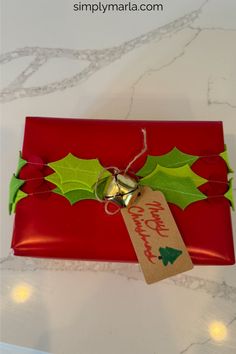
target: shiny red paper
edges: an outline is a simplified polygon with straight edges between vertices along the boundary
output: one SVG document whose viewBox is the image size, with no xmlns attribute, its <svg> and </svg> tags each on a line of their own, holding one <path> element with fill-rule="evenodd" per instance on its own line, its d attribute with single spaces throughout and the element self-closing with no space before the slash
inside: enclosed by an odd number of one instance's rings
<svg viewBox="0 0 236 354">
<path fill-rule="evenodd" d="M 112 216 L 106 214 L 102 203 L 92 200 L 81 201 L 72 206 L 65 198 L 53 193 L 43 193 L 54 186 L 40 178 L 50 173 L 50 169 L 42 164 L 58 160 L 66 156 L 69 152 L 82 159 L 98 158 L 103 166 L 116 166 L 120 169 L 124 169 L 137 153 L 142 149 L 143 143 L 142 128 L 146 128 L 148 149 L 147 154 L 143 156 L 131 167 L 135 173 L 143 166 L 147 155 L 160 155 L 166 153 L 175 147 L 186 153 L 201 156 L 212 156 L 201 158 L 193 164 L 192 168 L 196 173 L 209 180 L 227 182 L 227 168 L 225 162 L 217 155 L 224 150 L 224 143 L 222 122 L 150 121 L 125 121 L 42 118 L 28 117 L 26 121 L 22 158 L 35 164 L 27 164 L 20 173 L 20 178 L 26 179 L 37 178 L 24 184 L 23 190 L 28 193 L 41 192 L 23 199 L 17 204 L 12 245 L 15 255 L 23 256 L 106 261 L 138 262 L 121 215 L 117 214 Z M 170 204 L 171 210 L 193 261 L 196 264 L 221 265 L 231 264 L 235 263 L 229 201 L 222 196 L 227 190 L 227 183 L 208 182 L 199 189 L 211 198 L 194 203 L 183 210 L 174 205 Z"/>
</svg>

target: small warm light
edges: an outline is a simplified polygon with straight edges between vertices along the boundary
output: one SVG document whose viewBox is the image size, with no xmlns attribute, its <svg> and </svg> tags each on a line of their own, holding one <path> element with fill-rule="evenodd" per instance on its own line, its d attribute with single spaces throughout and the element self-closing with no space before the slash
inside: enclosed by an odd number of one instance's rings
<svg viewBox="0 0 236 354">
<path fill-rule="evenodd" d="M 14 302 L 19 303 L 23 303 L 25 302 L 31 297 L 32 293 L 32 288 L 30 285 L 26 284 L 17 284 L 12 290 L 11 294 L 11 298 L 12 298 Z"/>
<path fill-rule="evenodd" d="M 211 336 L 213 340 L 218 341 L 223 341 L 227 336 L 227 328 L 223 322 L 217 321 L 213 321 L 215 322 L 210 323 L 209 327 L 209 331 L 210 335 Z"/>
</svg>

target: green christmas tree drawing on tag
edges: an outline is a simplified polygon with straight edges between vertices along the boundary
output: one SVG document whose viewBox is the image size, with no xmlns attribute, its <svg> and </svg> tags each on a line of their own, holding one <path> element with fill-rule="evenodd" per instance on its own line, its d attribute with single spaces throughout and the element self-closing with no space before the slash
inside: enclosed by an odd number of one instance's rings
<svg viewBox="0 0 236 354">
<path fill-rule="evenodd" d="M 182 253 L 182 251 L 180 250 L 169 247 L 164 247 L 166 248 L 161 247 L 159 248 L 160 256 L 157 258 L 162 261 L 163 265 L 166 266 L 169 264 L 167 263 L 173 264 L 176 260 Z"/>
</svg>

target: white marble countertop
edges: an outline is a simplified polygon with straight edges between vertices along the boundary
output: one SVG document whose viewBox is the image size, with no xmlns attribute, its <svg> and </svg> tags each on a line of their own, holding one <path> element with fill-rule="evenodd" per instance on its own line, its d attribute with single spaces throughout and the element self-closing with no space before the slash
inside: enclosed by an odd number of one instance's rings
<svg viewBox="0 0 236 354">
<path fill-rule="evenodd" d="M 230 154 L 232 165 L 236 166 L 236 4 L 235 0 L 163 0 L 164 8 L 163 12 L 121 13 L 80 13 L 72 11 L 75 1 L 67 0 L 36 1 L 26 0 L 1 0 L 1 94 L 1 223 L 1 304 L 0 353 L 34 353 L 41 351 L 58 354 L 234 354 L 236 350 L 236 267 L 196 267 L 191 271 L 150 286 L 145 285 L 138 265 L 126 264 L 44 260 L 9 256 L 13 219 L 7 215 L 8 183 L 17 162 L 17 151 L 21 149 L 25 115 L 125 119 L 202 120 L 223 120 L 226 141 Z M 234 229 L 236 222 L 236 215 L 232 214 Z"/>
</svg>

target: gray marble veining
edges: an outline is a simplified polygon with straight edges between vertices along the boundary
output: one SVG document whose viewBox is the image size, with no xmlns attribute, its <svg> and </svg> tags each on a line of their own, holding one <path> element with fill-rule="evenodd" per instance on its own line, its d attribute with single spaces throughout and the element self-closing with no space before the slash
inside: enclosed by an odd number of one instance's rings
<svg viewBox="0 0 236 354">
<path fill-rule="evenodd" d="M 0 102 L 8 102 L 19 98 L 43 95 L 76 86 L 82 81 L 86 80 L 93 74 L 102 68 L 112 63 L 127 53 L 135 49 L 154 41 L 159 41 L 168 36 L 172 36 L 178 32 L 186 28 L 190 28 L 199 17 L 204 7 L 210 0 L 205 0 L 198 9 L 175 20 L 163 26 L 157 28 L 147 33 L 141 35 L 129 41 L 125 41 L 121 45 L 101 50 L 92 49 L 84 50 L 77 50 L 57 48 L 25 47 L 0 55 L 0 64 L 6 64 L 21 57 L 30 56 L 34 57 L 33 61 L 29 64 L 27 68 L 21 72 L 17 78 L 0 92 Z M 49 84 L 36 87 L 25 87 L 28 78 L 38 71 L 42 66 L 52 58 L 64 58 L 76 60 L 80 60 L 88 62 L 88 66 L 84 69 L 73 76 L 60 81 L 56 81 Z M 162 67 L 170 65 L 176 60 L 183 55 L 186 49 L 202 30 L 198 28 L 193 28 L 193 38 L 184 45 L 183 52 Z M 136 82 L 132 87 L 134 91 L 136 85 L 147 73 L 146 71 Z M 133 92 L 130 100 L 132 105 Z M 126 113 L 128 118 L 129 112 Z"/>
<path fill-rule="evenodd" d="M 201 347 L 205 346 L 204 347 L 204 349 L 201 349 L 205 351 L 207 350 L 206 345 L 208 345 L 213 344 L 214 346 L 215 353 L 221 353 L 221 348 L 217 348 L 215 344 L 216 343 L 213 343 L 212 338 L 208 338 L 202 341 L 193 342 L 188 345 L 187 347 L 180 351 L 180 354 L 188 353 L 190 349 L 191 349 L 196 346 Z M 236 319 L 236 315 L 226 324 L 226 328 L 228 328 L 233 324 L 235 323 Z M 232 348 L 232 352 L 231 352 L 232 354 L 235 348 Z"/>
<path fill-rule="evenodd" d="M 20 257 L 16 257 L 11 254 L 0 261 L 0 270 L 19 271 L 36 271 L 40 270 L 69 271 L 77 271 L 106 272 L 111 273 L 134 280 L 143 280 L 143 276 L 138 264 L 118 263 L 89 262 L 87 261 L 65 260 L 47 259 Z M 236 303 L 236 287 L 228 285 L 225 281 L 219 282 L 185 274 L 181 274 L 174 277 L 169 278 L 163 281 L 163 283 L 174 286 L 180 287 L 199 292 L 203 292 L 214 298 L 220 298 L 226 301 Z"/>
<path fill-rule="evenodd" d="M 236 104 L 234 104 L 230 102 L 227 100 L 220 100 L 214 97 L 213 90 L 215 83 L 215 82 L 214 78 L 210 77 L 208 80 L 207 93 L 207 102 L 208 106 L 213 105 L 223 105 L 227 106 L 232 109 L 236 109 Z M 223 77 L 221 77 L 221 80 L 227 81 L 227 78 Z"/>
</svg>

